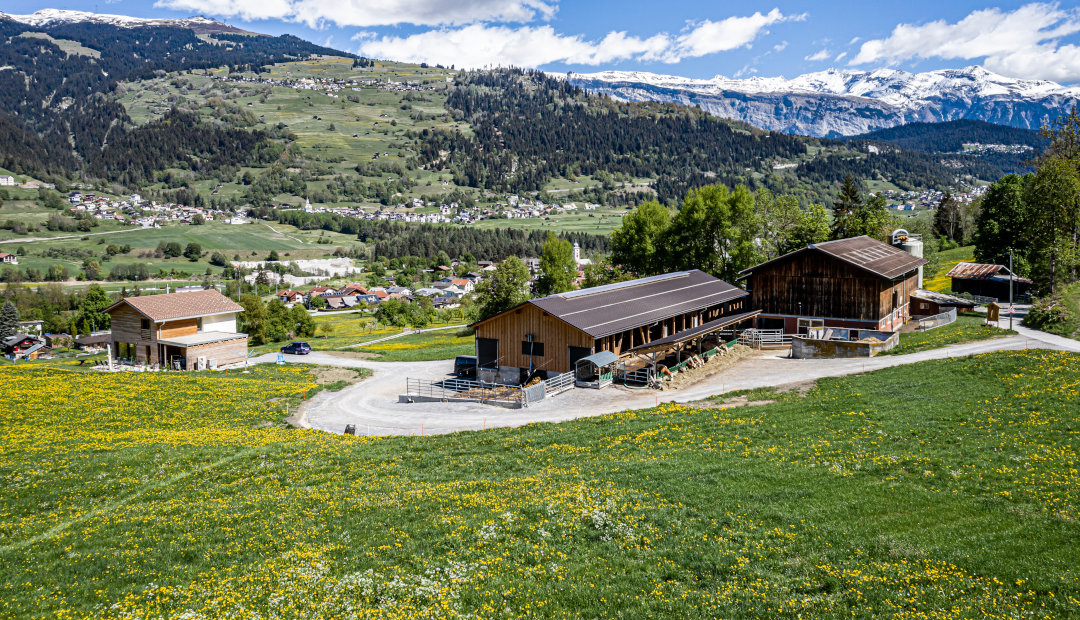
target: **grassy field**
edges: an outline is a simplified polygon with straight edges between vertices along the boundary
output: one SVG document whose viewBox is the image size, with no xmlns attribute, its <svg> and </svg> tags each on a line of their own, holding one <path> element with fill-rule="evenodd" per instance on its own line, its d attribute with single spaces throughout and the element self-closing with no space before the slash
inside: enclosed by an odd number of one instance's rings
<svg viewBox="0 0 1080 620">
<path fill-rule="evenodd" d="M 101 264 L 103 274 L 107 274 L 114 265 L 145 263 L 153 275 L 159 269 L 184 271 L 201 277 L 208 266 L 217 274 L 222 268 L 209 265 L 210 254 L 216 250 L 225 254 L 228 260 L 266 260 L 270 250 L 277 250 L 282 260 L 328 258 L 337 246 L 347 249 L 363 246 L 354 236 L 324 231 L 302 230 L 284 224 L 259 222 L 236 226 L 212 220 L 201 226 L 169 225 L 159 228 L 139 228 L 106 235 L 93 235 L 56 240 L 46 240 L 0 246 L 8 252 L 22 246 L 27 254 L 20 258 L 20 267 L 46 270 L 52 263 L 66 266 L 74 277 L 81 269 L 83 259 L 70 256 L 49 256 L 50 251 L 78 250 L 91 252 Z M 169 259 L 147 256 L 163 241 L 175 241 L 186 247 L 189 242 L 199 244 L 205 253 L 200 260 L 193 262 L 183 257 Z M 108 244 L 129 245 L 133 248 L 129 254 L 119 254 L 106 261 L 100 260 Z"/>
<path fill-rule="evenodd" d="M 937 361 L 822 382 L 804 397 L 786 394 L 763 406 L 707 409 L 674 404 L 565 423 L 444 436 L 373 439 L 278 428 L 283 401 L 312 391 L 313 377 L 296 368 L 261 368 L 249 375 L 80 374 L 46 367 L 0 368 L 0 390 L 21 407 L 1 431 L 0 614 L 5 617 L 583 617 L 727 617 L 1060 618 L 1080 615 L 1080 479 L 1077 474 L 1080 356 L 1058 352 L 1023 351 Z"/>
<path fill-rule="evenodd" d="M 915 332 L 901 333 L 899 344 L 894 348 L 880 355 L 899 355 L 937 348 L 949 345 L 982 340 L 1016 334 L 1015 330 L 1005 329 L 985 325 L 985 315 L 959 315 L 954 323 L 923 332 Z"/>
<path fill-rule="evenodd" d="M 327 313 L 314 316 L 317 327 L 316 335 L 305 340 L 315 351 L 331 351 L 401 333 L 407 328 L 379 324 L 374 318 L 357 313 Z M 351 348 L 346 350 L 363 351 L 387 357 L 381 361 L 412 361 L 445 359 L 461 353 L 451 352 L 460 344 L 453 335 L 456 330 L 447 330 L 433 333 L 405 336 L 383 343 L 378 343 L 369 348 Z M 284 343 L 272 343 L 251 348 L 254 353 L 265 353 L 279 350 Z M 455 323 L 445 324 L 436 322 L 426 327 L 435 328 L 450 325 L 460 325 Z M 468 338 L 470 354 L 473 348 L 471 331 Z M 328 325 L 332 331 L 324 336 L 323 325 Z"/>
<path fill-rule="evenodd" d="M 938 255 L 941 261 L 938 271 L 934 274 L 925 274 L 924 283 L 924 288 L 931 291 L 946 292 L 951 292 L 951 278 L 944 277 L 958 262 L 974 262 L 974 246 L 963 246 L 949 250 L 941 251 Z"/>
<path fill-rule="evenodd" d="M 474 336 L 472 330 L 464 329 L 449 329 L 404 336 L 376 344 L 369 347 L 360 347 L 348 350 L 376 355 L 378 361 L 428 361 L 449 359 L 459 355 L 469 355 L 475 352 Z"/>
</svg>

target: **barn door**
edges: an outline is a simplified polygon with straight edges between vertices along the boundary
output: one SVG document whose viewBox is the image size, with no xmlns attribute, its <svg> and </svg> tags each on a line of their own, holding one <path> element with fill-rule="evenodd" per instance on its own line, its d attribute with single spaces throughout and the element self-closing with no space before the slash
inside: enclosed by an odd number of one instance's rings
<svg viewBox="0 0 1080 620">
<path fill-rule="evenodd" d="M 592 354 L 592 348 L 584 347 L 569 346 L 569 371 L 575 371 L 577 361 L 586 357 Z"/>
<path fill-rule="evenodd" d="M 498 339 L 484 338 L 477 338 L 477 357 L 478 367 L 483 368 L 498 368 Z"/>
</svg>

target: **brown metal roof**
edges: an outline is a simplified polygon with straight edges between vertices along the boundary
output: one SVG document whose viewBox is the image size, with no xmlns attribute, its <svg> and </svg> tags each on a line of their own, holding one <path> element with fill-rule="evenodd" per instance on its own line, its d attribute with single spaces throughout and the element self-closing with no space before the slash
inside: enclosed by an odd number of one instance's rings
<svg viewBox="0 0 1080 620">
<path fill-rule="evenodd" d="M 1005 266 L 996 264 L 981 264 L 977 263 L 959 262 L 945 276 L 977 280 L 988 279 L 1004 271 L 1008 274 L 1008 270 Z"/>
<path fill-rule="evenodd" d="M 819 251 L 886 279 L 894 279 L 914 271 L 929 262 L 925 259 L 915 257 L 900 249 L 864 235 L 857 237 L 842 239 L 815 244 L 809 246 L 744 270 L 741 274 L 748 274 L 766 265 L 785 260 L 797 254 L 810 251 Z"/>
<path fill-rule="evenodd" d="M 638 326 L 649 325 L 667 318 L 747 296 L 746 291 L 698 270 L 690 270 L 557 294 L 528 302 L 596 338 L 618 333 Z"/>
<path fill-rule="evenodd" d="M 198 291 L 125 298 L 109 307 L 105 312 L 109 312 L 125 303 L 153 321 L 162 321 L 215 315 L 243 311 L 243 307 L 229 299 L 216 290 L 211 289 Z"/>
</svg>

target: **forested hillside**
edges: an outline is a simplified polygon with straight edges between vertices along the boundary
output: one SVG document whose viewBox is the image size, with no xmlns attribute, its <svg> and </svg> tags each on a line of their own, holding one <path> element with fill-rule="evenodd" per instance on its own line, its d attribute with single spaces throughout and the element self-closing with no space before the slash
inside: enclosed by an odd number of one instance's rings
<svg viewBox="0 0 1080 620">
<path fill-rule="evenodd" d="M 957 120 L 937 123 L 913 123 L 867 133 L 849 138 L 848 142 L 867 141 L 886 142 L 910 150 L 928 153 L 956 153 L 961 151 L 965 144 L 977 143 L 984 144 L 1026 146 L 1041 152 L 1051 142 L 1037 131 L 999 125 L 977 120 Z"/>
<path fill-rule="evenodd" d="M 603 95 L 590 95 L 568 83 L 535 71 L 495 70 L 461 75 L 446 104 L 457 117 L 468 122 L 473 131 L 435 131 L 423 133 L 420 158 L 423 165 L 451 170 L 458 185 L 513 192 L 535 191 L 552 177 L 594 174 L 601 170 L 650 179 L 660 201 L 673 204 L 690 189 L 717 182 L 732 186 L 738 183 L 799 195 L 802 200 L 825 201 L 838 180 L 849 174 L 862 179 L 887 181 L 905 189 L 954 186 L 957 178 L 995 179 L 1005 172 L 997 164 L 972 155 L 953 155 L 946 161 L 939 156 L 902 148 L 869 148 L 867 141 L 846 142 L 803 137 L 761 130 L 708 115 L 696 108 L 673 104 L 617 102 Z"/>
<path fill-rule="evenodd" d="M 216 33 L 213 38 L 197 36 L 191 29 L 174 27 L 149 27 L 127 28 L 91 23 L 69 23 L 39 29 L 0 17 L 0 85 L 0 150 L 3 166 L 15 172 L 40 175 L 73 175 L 98 156 L 107 145 L 127 144 L 129 149 L 143 143 L 143 139 L 126 139 L 132 124 L 124 108 L 109 96 L 119 82 L 144 79 L 169 72 L 227 66 L 236 69 L 258 70 L 269 64 L 321 54 L 347 55 L 291 36 L 274 37 Z M 190 156 L 209 150 L 222 150 L 214 144 L 235 137 L 208 132 L 195 132 L 185 138 Z M 92 165 L 93 173 L 108 175 L 112 168 L 106 161 Z M 133 151 L 119 154 L 115 145 L 105 159 L 138 155 Z"/>
</svg>

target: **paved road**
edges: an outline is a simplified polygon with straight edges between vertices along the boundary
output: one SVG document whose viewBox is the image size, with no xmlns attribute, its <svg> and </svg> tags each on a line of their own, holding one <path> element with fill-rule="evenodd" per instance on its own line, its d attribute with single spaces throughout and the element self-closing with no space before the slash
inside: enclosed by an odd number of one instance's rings
<svg viewBox="0 0 1080 620">
<path fill-rule="evenodd" d="M 758 355 L 741 361 L 734 367 L 682 390 L 667 392 L 613 388 L 601 390 L 578 389 L 524 409 L 513 410 L 474 403 L 398 403 L 398 395 L 404 392 L 406 378 L 440 379 L 452 371 L 452 361 L 418 362 L 380 362 L 342 357 L 320 352 L 301 357 L 289 356 L 290 361 L 372 369 L 373 377 L 337 393 L 321 392 L 305 406 L 301 426 L 342 433 L 346 424 L 355 424 L 358 434 L 377 435 L 412 435 L 444 433 L 500 426 L 513 427 L 536 421 L 556 422 L 651 406 L 666 401 L 686 402 L 698 400 L 727 391 L 780 385 L 826 377 L 846 375 L 928 360 L 964 356 L 994 351 L 1042 348 L 1080 352 L 1080 342 L 1019 327 L 1020 335 L 946 347 L 902 356 L 884 356 L 867 359 L 794 360 L 774 355 Z M 275 355 L 271 354 L 251 360 L 255 362 L 273 362 Z"/>
</svg>

